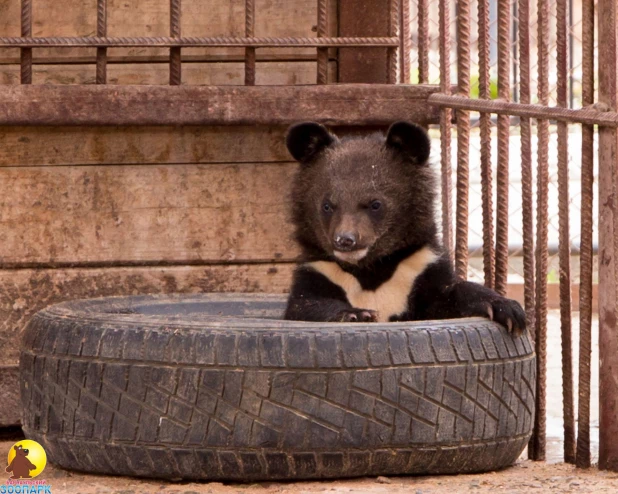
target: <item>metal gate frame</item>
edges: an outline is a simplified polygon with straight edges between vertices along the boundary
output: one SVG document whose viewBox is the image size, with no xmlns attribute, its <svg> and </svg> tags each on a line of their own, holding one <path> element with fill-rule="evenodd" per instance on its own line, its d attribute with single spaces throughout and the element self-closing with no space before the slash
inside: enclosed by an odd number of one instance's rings
<svg viewBox="0 0 618 494">
<path fill-rule="evenodd" d="M 618 388 L 618 139 L 617 129 L 618 19 L 616 0 L 598 0 L 599 80 L 598 102 L 594 98 L 594 0 L 583 0 L 583 110 L 567 108 L 567 0 L 557 0 L 558 70 L 558 107 L 548 106 L 549 30 L 549 0 L 538 0 L 538 104 L 531 104 L 529 22 L 519 22 L 520 82 L 519 102 L 510 102 L 511 1 L 498 0 L 498 99 L 490 99 L 489 66 L 489 0 L 478 0 L 480 81 L 480 99 L 470 98 L 470 0 L 457 0 L 457 83 L 454 95 L 450 79 L 450 0 L 440 0 L 440 85 L 428 85 L 428 0 L 418 0 L 419 85 L 395 85 L 410 80 L 410 0 L 346 0 L 339 11 L 353 12 L 350 35 L 327 37 L 327 0 L 318 0 L 317 38 L 255 38 L 255 0 L 245 0 L 245 37 L 183 37 L 180 30 L 181 0 L 170 0 L 170 35 L 166 37 L 107 37 L 107 0 L 97 0 L 97 34 L 91 37 L 32 38 L 32 0 L 21 0 L 21 37 L 0 37 L 0 46 L 21 48 L 21 85 L 4 87 L 0 93 L 0 125 L 187 125 L 286 124 L 302 119 L 315 119 L 331 125 L 383 125 L 404 117 L 426 125 L 439 122 L 441 131 L 443 226 L 445 248 L 453 250 L 457 273 L 464 278 L 467 274 L 470 111 L 481 112 L 481 164 L 485 284 L 505 293 L 508 255 L 508 147 L 510 116 L 521 116 L 525 292 L 525 306 L 538 357 L 537 408 L 534 435 L 529 447 L 530 458 L 545 459 L 545 411 L 547 332 L 547 270 L 548 132 L 550 120 L 558 122 L 560 235 L 560 277 L 565 437 L 565 460 L 587 468 L 590 464 L 590 366 L 592 299 L 592 180 L 594 124 L 599 126 L 600 200 L 600 381 L 601 416 L 600 467 L 618 471 Z M 569 243 L 567 127 L 572 122 L 582 124 L 582 216 L 578 425 L 576 441 L 573 387 Z M 32 50 L 41 47 L 96 47 L 96 86 L 32 86 Z M 169 47 L 170 86 L 106 86 L 107 47 Z M 245 86 L 181 86 L 183 47 L 231 47 L 245 47 Z M 317 49 L 317 86 L 255 87 L 255 49 L 266 47 L 312 47 Z M 362 72 L 359 64 L 342 79 L 353 84 L 326 85 L 329 49 L 367 51 L 375 70 Z M 498 114 L 497 196 L 495 233 L 493 226 L 490 126 L 490 114 Z M 457 131 L 457 157 L 456 234 L 451 233 L 451 135 L 454 111 Z M 538 130 L 536 232 L 534 239 L 532 184 L 532 120 Z M 520 18 L 530 19 L 530 0 L 516 0 Z M 388 13 L 384 28 L 367 15 L 367 9 Z M 376 80 L 375 69 L 380 63 L 387 80 Z"/>
<path fill-rule="evenodd" d="M 537 385 L 535 431 L 529 445 L 529 457 L 538 460 L 545 460 L 546 398 L 548 224 L 548 174 L 549 120 L 558 122 L 558 160 L 560 291 L 560 309 L 562 350 L 564 437 L 564 460 L 582 467 L 590 467 L 590 377 L 592 294 L 593 157 L 594 124 L 599 126 L 600 279 L 599 283 L 600 365 L 600 468 L 618 471 L 618 356 L 617 297 L 618 263 L 615 258 L 618 253 L 618 196 L 616 87 L 618 50 L 616 31 L 618 24 L 616 0 L 598 0 L 598 33 L 594 28 L 594 0 L 583 0 L 583 110 L 569 109 L 567 96 L 568 56 L 567 0 L 557 0 L 557 107 L 549 107 L 549 0 L 538 0 L 538 104 L 531 104 L 530 75 L 530 0 L 517 0 L 519 18 L 529 20 L 519 23 L 519 102 L 510 102 L 511 38 L 511 1 L 498 0 L 498 100 L 489 98 L 489 47 L 488 0 L 478 0 L 480 100 L 470 98 L 470 0 L 458 0 L 457 31 L 458 39 L 457 56 L 458 82 L 456 95 L 448 93 L 448 80 L 442 80 L 442 92 L 429 96 L 429 102 L 443 108 L 441 122 L 443 179 L 450 176 L 450 157 L 451 110 L 455 110 L 457 122 L 457 182 L 455 263 L 458 274 L 463 277 L 467 275 L 468 237 L 468 199 L 469 111 L 480 112 L 485 284 L 505 294 L 508 256 L 508 181 L 510 116 L 520 116 L 524 252 L 525 304 L 529 328 L 536 342 L 537 362 Z M 568 174 L 568 123 L 582 123 L 582 171 L 581 264 L 578 428 L 576 437 L 573 389 Z M 492 113 L 498 115 L 497 198 L 495 244 L 494 248 L 489 118 Z M 449 58 L 448 1 L 440 0 L 440 38 L 442 77 L 448 77 Z M 536 242 L 533 235 L 532 162 L 532 119 L 536 120 L 538 140 L 537 165 Z M 599 41 L 599 99 L 594 101 L 594 39 L 596 33 Z M 449 245 L 451 206 L 449 197 L 443 204 L 445 243 Z M 450 191 L 448 182 L 442 192 Z"/>
</svg>

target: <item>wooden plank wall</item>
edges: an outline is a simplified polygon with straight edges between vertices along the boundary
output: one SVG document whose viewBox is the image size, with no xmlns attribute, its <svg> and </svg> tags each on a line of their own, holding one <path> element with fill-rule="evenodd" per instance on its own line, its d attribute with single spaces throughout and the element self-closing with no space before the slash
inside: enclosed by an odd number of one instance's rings
<svg viewBox="0 0 618 494">
<path fill-rule="evenodd" d="M 19 421 L 16 380 L 20 333 L 30 316 L 44 306 L 68 299 L 114 295 L 174 292 L 235 291 L 286 292 L 298 250 L 291 240 L 287 216 L 291 177 L 296 167 L 287 153 L 283 142 L 284 127 L 182 127 L 70 128 L 0 127 L 0 397 L 0 426 L 12 425 Z M 96 0 L 33 0 L 33 32 L 35 36 L 88 35 L 95 33 Z M 317 0 L 256 0 L 256 36 L 316 36 Z M 244 84 L 243 49 L 183 49 L 183 84 Z M 167 35 L 169 31 L 169 0 L 109 0 L 108 29 L 109 35 Z M 93 83 L 95 75 L 95 49 L 34 49 L 34 84 L 58 84 Z M 109 49 L 108 82 L 112 84 L 168 84 L 168 49 Z M 244 35 L 244 0 L 215 0 L 207 2 L 183 2 L 183 35 Z M 315 49 L 258 49 L 257 84 L 313 84 L 316 80 Z M 0 35 L 19 36 L 19 0 L 0 1 Z M 19 50 L 0 50 L 0 84 L 19 84 Z M 336 32 L 336 3 L 331 1 L 331 34 Z M 330 62 L 331 80 L 336 76 L 335 62 Z"/>
</svg>

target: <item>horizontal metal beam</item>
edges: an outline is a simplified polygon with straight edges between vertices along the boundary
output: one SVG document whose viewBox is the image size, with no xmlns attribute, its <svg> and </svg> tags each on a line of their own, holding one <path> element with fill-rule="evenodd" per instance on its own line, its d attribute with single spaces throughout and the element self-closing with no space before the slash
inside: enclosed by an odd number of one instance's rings
<svg viewBox="0 0 618 494">
<path fill-rule="evenodd" d="M 284 125 L 303 120 L 315 120 L 331 125 L 386 125 L 403 118 L 425 124 L 436 123 L 439 119 L 439 108 L 426 102 L 431 95 L 440 89 L 434 85 L 382 85 L 378 84 L 354 85 L 337 84 L 324 86 L 149 86 L 130 85 L 126 86 L 102 85 L 8 85 L 0 93 L 0 125 L 212 125 L 245 125 L 249 124 Z"/>
<path fill-rule="evenodd" d="M 281 47 L 397 47 L 399 43 L 398 37 L 253 37 L 112 37 L 0 37 L 0 47 L 38 48 L 43 47 Z"/>
<path fill-rule="evenodd" d="M 586 108 L 577 110 L 559 107 L 547 107 L 542 105 L 514 103 L 501 100 L 491 100 L 473 99 L 461 96 L 434 93 L 429 98 L 429 103 L 436 106 L 487 113 L 503 114 L 528 118 L 562 121 L 612 127 L 618 127 L 618 113 Z"/>
</svg>

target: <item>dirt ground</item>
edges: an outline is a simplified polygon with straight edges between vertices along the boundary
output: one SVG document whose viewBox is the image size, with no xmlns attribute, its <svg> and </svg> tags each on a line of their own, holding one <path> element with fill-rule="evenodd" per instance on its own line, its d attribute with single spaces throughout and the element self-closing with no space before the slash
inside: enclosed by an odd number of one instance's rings
<svg viewBox="0 0 618 494">
<path fill-rule="evenodd" d="M 51 487 L 51 493 L 82 494 L 148 494 L 152 493 L 171 494 L 274 494 L 309 493 L 394 494 L 403 493 L 418 494 L 487 493 L 491 492 L 520 493 L 540 492 L 563 493 L 618 493 L 618 473 L 601 472 L 594 468 L 584 471 L 565 464 L 553 464 L 520 460 L 514 466 L 503 471 L 485 474 L 427 477 L 380 477 L 333 481 L 281 483 L 277 482 L 245 484 L 229 483 L 174 483 L 118 477 L 87 475 L 60 469 L 49 465 L 37 479 L 45 479 Z M 14 441 L 1 441 L 0 451 L 8 451 Z"/>
</svg>

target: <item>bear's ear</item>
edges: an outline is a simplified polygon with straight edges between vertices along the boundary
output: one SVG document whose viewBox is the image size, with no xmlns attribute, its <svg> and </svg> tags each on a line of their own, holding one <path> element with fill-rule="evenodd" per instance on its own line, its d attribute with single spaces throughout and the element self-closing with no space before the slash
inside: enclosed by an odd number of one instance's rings
<svg viewBox="0 0 618 494">
<path fill-rule="evenodd" d="M 312 161 L 321 151 L 335 142 L 337 138 L 329 132 L 323 125 L 313 122 L 303 122 L 290 127 L 287 134 L 286 141 L 287 148 L 294 159 L 302 163 L 307 163 Z"/>
<path fill-rule="evenodd" d="M 416 164 L 422 165 L 426 163 L 430 154 L 430 141 L 426 131 L 421 127 L 415 124 L 404 121 L 400 121 L 392 124 L 387 133 L 386 142 L 386 146 L 405 156 L 411 160 Z"/>
</svg>

